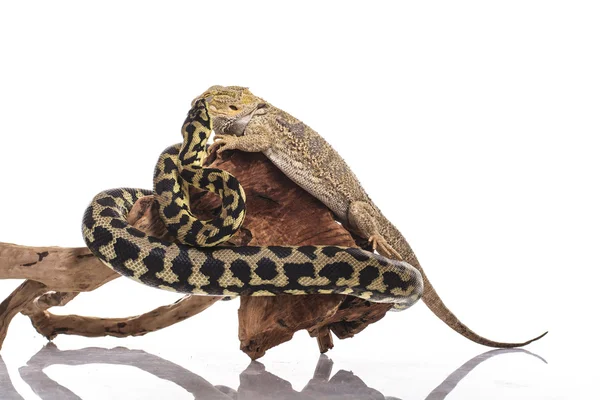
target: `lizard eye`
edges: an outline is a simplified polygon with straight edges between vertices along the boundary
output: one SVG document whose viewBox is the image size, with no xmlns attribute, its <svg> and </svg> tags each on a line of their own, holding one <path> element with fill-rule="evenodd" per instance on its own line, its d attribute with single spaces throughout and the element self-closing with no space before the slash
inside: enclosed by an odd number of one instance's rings
<svg viewBox="0 0 600 400">
<path fill-rule="evenodd" d="M 229 108 L 232 110 L 237 111 L 238 109 L 239 108 L 234 105 L 229 105 Z"/>
</svg>

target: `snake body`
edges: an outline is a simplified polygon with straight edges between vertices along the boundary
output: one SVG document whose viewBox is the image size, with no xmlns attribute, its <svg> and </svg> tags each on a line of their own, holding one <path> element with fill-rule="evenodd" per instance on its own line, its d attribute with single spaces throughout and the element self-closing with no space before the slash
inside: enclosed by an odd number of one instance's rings
<svg viewBox="0 0 600 400">
<path fill-rule="evenodd" d="M 82 229 L 86 246 L 106 265 L 123 275 L 150 286 L 172 291 L 201 295 L 236 296 L 240 295 L 263 296 L 283 294 L 299 295 L 336 293 L 355 296 L 374 302 L 393 303 L 395 309 L 407 309 L 422 296 L 423 282 L 420 273 L 408 263 L 391 259 L 357 248 L 334 246 L 265 246 L 216 247 L 232 236 L 242 224 L 245 214 L 245 196 L 242 187 L 234 177 L 222 170 L 202 167 L 206 152 L 206 144 L 212 128 L 204 100 L 198 100 L 193 105 L 182 127 L 183 143 L 169 147 L 160 156 L 154 173 L 154 191 L 126 188 L 107 190 L 96 195 L 84 214 Z M 127 223 L 127 215 L 138 198 L 152 194 L 159 207 L 159 213 L 176 242 L 171 242 L 150 236 Z M 213 220 L 205 221 L 197 219 L 190 210 L 189 190 L 191 186 L 212 191 L 222 198 L 221 214 Z"/>
</svg>

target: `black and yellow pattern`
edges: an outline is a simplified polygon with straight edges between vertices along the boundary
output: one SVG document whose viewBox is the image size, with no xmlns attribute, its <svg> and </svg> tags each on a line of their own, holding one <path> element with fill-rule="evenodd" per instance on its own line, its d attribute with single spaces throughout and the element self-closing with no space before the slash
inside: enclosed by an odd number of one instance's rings
<svg viewBox="0 0 600 400">
<path fill-rule="evenodd" d="M 243 189 L 235 177 L 222 170 L 202 167 L 206 154 L 206 144 L 212 128 L 210 119 L 204 107 L 192 107 L 182 128 L 183 144 L 170 147 L 162 153 L 155 169 L 154 182 L 154 191 L 156 200 L 159 206 L 159 212 L 169 231 L 181 242 L 195 247 L 214 246 L 227 240 L 240 228 L 245 216 L 245 195 Z M 206 189 L 219 195 L 222 200 L 222 209 L 219 217 L 210 221 L 199 221 L 191 211 L 189 201 L 189 186 Z"/>
<path fill-rule="evenodd" d="M 422 296 L 423 283 L 420 273 L 412 266 L 404 262 L 385 258 L 362 249 L 330 246 L 312 246 L 290 247 L 276 246 L 214 247 L 232 236 L 242 224 L 245 214 L 245 197 L 242 187 L 234 177 L 224 171 L 202 167 L 206 151 L 206 142 L 211 131 L 211 125 L 204 100 L 199 100 L 192 107 L 182 129 L 184 140 L 183 144 L 170 147 L 161 154 L 155 171 L 154 193 L 161 215 L 169 230 L 178 239 L 176 244 L 150 236 L 128 224 L 125 218 L 135 201 L 153 192 L 139 189 L 115 189 L 102 192 L 94 198 L 85 213 L 83 221 L 83 236 L 89 249 L 107 265 L 121 274 L 153 287 L 185 293 L 231 296 L 243 295 L 262 296 L 284 294 L 346 294 L 377 302 L 394 303 L 395 309 L 406 309 Z M 222 199 L 222 210 L 218 217 L 209 221 L 201 221 L 192 215 L 189 203 L 189 189 L 190 185 L 217 193 Z"/>
</svg>

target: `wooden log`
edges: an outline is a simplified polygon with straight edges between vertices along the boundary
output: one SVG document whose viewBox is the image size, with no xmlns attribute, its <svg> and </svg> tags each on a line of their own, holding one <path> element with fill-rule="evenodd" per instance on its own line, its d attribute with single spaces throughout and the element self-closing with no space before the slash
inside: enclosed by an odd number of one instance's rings
<svg viewBox="0 0 600 400">
<path fill-rule="evenodd" d="M 91 253 L 87 248 L 36 247 L 24 246 L 6 243 L 0 243 L 0 279 L 27 279 L 43 283 L 52 290 L 59 291 L 90 291 L 120 276 L 120 275 L 105 266 L 97 259 Z"/>
<path fill-rule="evenodd" d="M 161 329 L 182 321 L 203 311 L 222 298 L 211 296 L 187 296 L 176 302 L 169 305 L 159 307 L 149 312 L 137 316 L 118 318 L 99 318 L 75 315 L 56 315 L 42 309 L 27 308 L 22 312 L 29 316 L 38 333 L 51 340 L 60 334 L 76 335 L 89 337 L 110 336 L 116 337 L 141 336 L 147 333 Z"/>
<path fill-rule="evenodd" d="M 10 312 L 0 313 L 0 346 L 12 315 L 20 311 L 29 316 L 38 332 L 50 339 L 59 334 L 73 334 L 87 336 L 135 336 L 166 327 L 199 313 L 222 298 L 211 296 L 186 296 L 173 304 L 158 308 L 142 315 L 124 318 L 100 318 L 72 315 L 61 316 L 50 313 L 47 308 L 66 304 L 82 291 L 90 291 L 120 276 L 100 262 L 85 248 L 31 247 L 0 243 L 0 279 L 28 279 L 27 288 L 20 287 L 3 304 L 10 304 Z M 262 155 L 237 152 L 228 152 L 213 161 L 210 166 L 227 170 L 237 177 L 246 191 L 247 203 L 247 216 L 243 226 L 225 245 L 331 245 L 356 246 L 356 242 L 350 233 L 334 220 L 333 215 L 324 205 L 292 182 Z M 306 329 L 317 339 L 320 351 L 325 352 L 334 346 L 331 331 L 340 338 L 349 338 L 380 318 L 390 309 L 390 305 L 369 303 L 356 298 L 339 295 L 315 295 L 297 296 L 285 295 L 273 297 L 242 297 L 238 314 L 240 348 L 253 359 L 261 357 L 269 349 L 292 338 L 296 331 Z M 128 221 L 139 229 L 155 236 L 170 238 L 158 215 L 151 196 L 138 200 L 129 214 Z M 208 218 L 218 210 L 219 199 L 211 193 L 197 192 L 193 194 L 192 209 L 200 218 Z"/>
<path fill-rule="evenodd" d="M 42 335 L 51 340 L 60 334 L 75 335 L 90 337 L 109 336 L 119 337 L 138 336 L 167 327 L 200 313 L 217 301 L 221 300 L 221 296 L 185 296 L 173 304 L 162 306 L 140 315 L 120 318 L 102 318 L 74 315 L 55 315 L 46 310 L 51 307 L 64 305 L 75 297 L 78 293 L 70 292 L 55 292 L 46 294 L 23 308 L 22 313 L 28 316 L 36 330 Z M 166 228 L 158 216 L 152 196 L 147 196 L 137 202 L 129 213 L 128 222 L 151 235 L 165 239 L 169 236 Z M 213 209 L 204 210 L 212 204 L 198 201 L 203 196 L 197 196 L 196 200 L 198 213 L 207 217 L 206 213 Z M 120 276 L 102 264 L 102 267 L 114 273 L 116 278 Z"/>
<path fill-rule="evenodd" d="M 357 246 L 353 236 L 335 220 L 333 214 L 320 202 L 291 181 L 261 154 L 250 154 L 238 152 L 225 152 L 226 156 L 213 162 L 213 166 L 229 171 L 240 180 L 246 192 L 248 215 L 243 227 L 246 231 L 243 237 L 233 241 L 237 245 L 324 245 Z M 312 336 L 317 338 L 320 352 L 323 353 L 334 346 L 330 330 L 340 338 L 351 337 L 384 316 L 391 306 L 387 304 L 370 303 L 354 297 L 339 295 L 314 295 L 298 296 L 287 295 L 272 297 L 242 297 L 238 315 L 240 348 L 253 359 L 261 358 L 268 349 L 291 339 L 295 331 L 307 329 Z"/>
<path fill-rule="evenodd" d="M 13 317 L 17 314 L 29 303 L 33 301 L 47 290 L 47 287 L 42 283 L 30 280 L 26 280 L 1 303 L 0 304 L 0 347 L 6 336 L 9 324 Z"/>
</svg>

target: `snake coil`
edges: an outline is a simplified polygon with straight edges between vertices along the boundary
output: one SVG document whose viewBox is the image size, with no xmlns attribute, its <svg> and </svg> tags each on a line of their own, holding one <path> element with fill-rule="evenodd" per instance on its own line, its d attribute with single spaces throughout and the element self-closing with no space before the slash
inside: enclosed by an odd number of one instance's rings
<svg viewBox="0 0 600 400">
<path fill-rule="evenodd" d="M 287 294 L 295 295 L 336 293 L 355 296 L 374 302 L 393 303 L 395 309 L 401 310 L 410 307 L 422 296 L 423 283 L 420 273 L 406 262 L 389 259 L 361 249 L 336 246 L 268 246 L 218 247 L 239 229 L 245 217 L 245 194 L 237 179 L 225 171 L 202 167 L 206 154 L 206 143 L 213 128 L 203 98 L 194 102 L 182 127 L 183 143 L 169 147 L 159 156 L 154 175 L 154 191 L 126 188 L 107 190 L 96 195 L 84 214 L 82 229 L 86 245 L 104 264 L 123 275 L 150 286 L 172 291 L 202 295 L 233 296 L 243 295 L 260 296 Z M 170 242 L 148 235 L 127 223 L 127 216 L 133 205 L 139 198 L 152 194 L 159 207 L 159 215 L 178 242 Z M 189 190 L 190 186 L 211 191 L 222 197 L 222 204 L 219 216 L 211 220 L 198 220 L 191 211 Z"/>
</svg>

